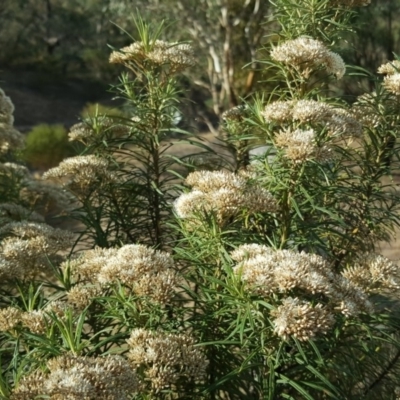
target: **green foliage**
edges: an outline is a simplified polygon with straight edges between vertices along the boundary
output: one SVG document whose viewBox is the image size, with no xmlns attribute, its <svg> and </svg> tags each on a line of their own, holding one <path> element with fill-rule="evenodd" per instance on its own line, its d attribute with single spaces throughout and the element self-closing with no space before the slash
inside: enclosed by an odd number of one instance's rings
<svg viewBox="0 0 400 400">
<path fill-rule="evenodd" d="M 11 223 L 15 209 L 4 207 L 0 230 L 0 344 L 1 365 L 0 394 L 13 400 L 58 396 L 106 393 L 109 398 L 119 398 L 109 381 L 112 372 L 123 381 L 124 365 L 139 382 L 125 394 L 125 399 L 205 399 L 302 399 L 317 400 L 396 399 L 400 385 L 400 319 L 397 307 L 400 285 L 399 266 L 377 254 L 379 241 L 390 241 L 399 222 L 400 197 L 391 180 L 400 172 L 400 150 L 397 138 L 400 124 L 400 90 L 387 79 L 399 72 L 390 64 L 383 83 L 374 78 L 375 89 L 350 105 L 335 96 L 335 87 L 346 71 L 343 61 L 331 48 L 350 28 L 354 12 L 345 1 L 307 0 L 300 6 L 291 0 L 278 0 L 274 4 L 276 26 L 282 27 L 259 62 L 265 69 L 271 91 L 259 94 L 223 114 L 221 136 L 234 155 L 229 163 L 199 142 L 201 158 L 171 156 L 172 133 L 179 133 L 193 145 L 189 135 L 176 124 L 182 98 L 178 74 L 195 63 L 190 45 L 162 41 L 163 23 L 154 30 L 140 16 L 134 20 L 138 39 L 128 47 L 113 51 L 109 61 L 127 69 L 113 89 L 125 105 L 123 113 L 112 114 L 109 110 L 90 106 L 82 123 L 72 126 L 69 138 L 84 145 L 82 154 L 64 161 L 44 174 L 43 179 L 57 179 L 73 200 L 63 211 L 78 223 L 75 235 L 36 222 Z M 251 159 L 248 151 L 264 143 L 265 153 Z M 201 6 L 218 9 L 216 2 L 199 2 Z M 192 172 L 184 179 L 180 174 L 185 168 Z M 205 161 L 213 159 L 217 172 Z M 240 1 L 229 5 L 240 10 Z M 103 368 L 106 359 L 113 367 Z"/>
<path fill-rule="evenodd" d="M 40 124 L 35 127 L 27 134 L 25 147 L 21 155 L 22 159 L 32 168 L 39 170 L 45 170 L 56 165 L 65 158 L 77 154 L 68 139 L 67 131 L 63 125 L 56 125 Z"/>
</svg>

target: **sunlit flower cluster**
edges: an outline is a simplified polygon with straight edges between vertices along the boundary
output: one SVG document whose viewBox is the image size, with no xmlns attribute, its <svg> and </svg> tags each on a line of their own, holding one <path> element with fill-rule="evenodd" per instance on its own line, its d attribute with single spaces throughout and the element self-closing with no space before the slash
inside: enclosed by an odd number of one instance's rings
<svg viewBox="0 0 400 400">
<path fill-rule="evenodd" d="M 392 261 L 380 255 L 372 253 L 366 253 L 356 259 L 354 264 L 350 266 L 342 272 L 342 275 L 349 281 L 366 292 L 371 293 L 394 292 L 400 289 L 400 267 Z"/>
<path fill-rule="evenodd" d="M 0 332 L 7 332 L 13 330 L 21 321 L 22 311 L 19 309 L 15 307 L 10 306 L 5 308 L 0 309 Z"/>
<path fill-rule="evenodd" d="M 281 130 L 275 137 L 275 143 L 277 147 L 285 148 L 285 156 L 296 163 L 300 163 L 312 159 L 320 161 L 326 161 L 332 158 L 330 148 L 326 145 L 318 146 L 316 142 L 316 132 L 312 129 L 306 130 L 296 129 L 295 131 L 285 130 Z"/>
<path fill-rule="evenodd" d="M 355 316 L 360 313 L 372 311 L 372 306 L 365 292 L 346 278 L 332 271 L 331 267 L 321 256 L 288 250 L 277 250 L 264 246 L 253 244 L 241 246 L 232 253 L 232 258 L 239 263 L 233 269 L 243 282 L 247 290 L 253 293 L 268 298 L 274 294 L 280 293 L 285 294 L 294 294 L 300 291 L 304 293 L 324 295 L 332 312 L 335 310 L 349 316 Z"/>
<path fill-rule="evenodd" d="M 124 400 L 129 400 L 138 390 L 138 382 L 136 374 L 129 364 L 123 357 L 115 355 L 104 357 L 84 357 L 69 355 L 64 355 L 47 361 L 47 373 L 41 371 L 35 372 L 23 378 L 11 396 L 11 400 L 29 400 L 43 396 L 53 399 L 62 399 L 81 400 L 85 399 Z"/>
<path fill-rule="evenodd" d="M 275 47 L 271 52 L 271 57 L 275 60 L 291 66 L 299 70 L 304 77 L 308 77 L 311 73 L 311 72 L 324 66 L 328 73 L 334 75 L 337 79 L 341 79 L 344 76 L 346 69 L 345 65 L 341 57 L 337 54 L 327 49 L 323 43 L 318 40 L 306 37 L 299 37 L 299 38 L 287 41 L 282 44 Z"/>
<path fill-rule="evenodd" d="M 395 60 L 382 65 L 378 69 L 378 73 L 386 75 L 384 78 L 383 85 L 389 92 L 396 95 L 400 95 L 400 60 Z"/>
<path fill-rule="evenodd" d="M 184 380 L 186 384 L 193 382 L 200 382 L 205 378 L 208 362 L 202 350 L 195 346 L 194 338 L 187 334 L 177 334 L 151 331 L 143 329 L 135 329 L 128 340 L 129 350 L 127 357 L 135 368 L 139 371 L 144 371 L 144 375 L 140 377 L 143 385 L 150 383 L 152 391 L 156 392 L 173 387 L 180 381 Z"/>
<path fill-rule="evenodd" d="M 11 222 L 0 228 L 0 236 L 7 237 L 2 242 L 0 248 L 0 275 L 2 279 L 27 279 L 39 273 L 49 267 L 49 262 L 58 251 L 69 249 L 73 242 L 74 236 L 72 233 L 64 230 L 52 228 L 46 224 L 29 222 Z"/>
<path fill-rule="evenodd" d="M 273 318 L 274 332 L 285 340 L 294 337 L 301 341 L 305 341 L 311 339 L 318 334 L 324 334 L 332 327 L 335 321 L 334 317 L 331 311 L 321 304 L 313 305 L 310 302 L 301 300 L 297 298 L 288 297 L 283 300 L 281 305 L 271 312 Z"/>
<path fill-rule="evenodd" d="M 261 113 L 267 123 L 275 123 L 281 125 L 287 123 L 296 122 L 301 124 L 305 124 L 327 129 L 330 136 L 340 136 L 344 135 L 351 136 L 359 136 L 362 132 L 362 125 L 350 113 L 343 109 L 337 108 L 322 101 L 308 100 L 291 100 L 287 101 L 278 101 L 268 104 Z"/>
<path fill-rule="evenodd" d="M 18 326 L 24 327 L 30 332 L 37 334 L 44 334 L 51 323 L 51 316 L 54 315 L 57 319 L 61 320 L 65 317 L 67 309 L 67 303 L 60 301 L 50 301 L 44 308 L 39 310 L 23 311 L 15 307 L 8 307 L 0 310 L 0 332 L 5 332 L 13 330 Z"/>
<path fill-rule="evenodd" d="M 65 159 L 56 167 L 49 170 L 43 175 L 43 179 L 59 179 L 63 185 L 77 195 L 87 195 L 88 193 L 97 192 L 101 189 L 101 185 L 117 181 L 116 177 L 109 169 L 109 163 L 104 159 L 97 157 L 94 155 L 89 155 L 87 156 L 78 156 Z"/>
<path fill-rule="evenodd" d="M 83 310 L 93 302 L 94 298 L 102 294 L 102 290 L 100 285 L 90 284 L 78 284 L 73 287 L 67 292 L 67 300 L 69 304 L 73 305 L 75 309 L 79 310 Z"/>
<path fill-rule="evenodd" d="M 152 301 L 162 304 L 168 303 L 174 293 L 174 290 L 177 284 L 177 277 L 172 258 L 168 253 L 157 251 L 142 245 L 126 245 L 118 249 L 111 248 L 105 249 L 98 248 L 84 252 L 80 258 L 70 262 L 73 273 L 81 283 L 99 284 L 105 286 L 114 283 L 118 281 L 131 289 L 136 295 L 145 297 Z M 80 293 L 71 294 L 70 291 L 69 297 L 72 302 L 84 302 L 77 299 Z"/>
<path fill-rule="evenodd" d="M 248 177 L 225 171 L 197 171 L 188 175 L 186 179 L 186 184 L 192 187 L 192 191 L 181 195 L 175 202 L 175 209 L 179 218 L 190 218 L 200 213 L 215 213 L 218 223 L 222 224 L 229 218 L 235 216 L 245 209 L 250 213 L 263 212 L 275 212 L 277 207 L 276 202 L 272 195 L 266 190 L 260 186 L 252 182 Z"/>
<path fill-rule="evenodd" d="M 194 65 L 195 63 L 192 47 L 188 44 L 172 43 L 161 40 L 156 40 L 147 44 L 140 42 L 136 42 L 117 51 L 113 51 L 110 56 L 110 63 L 123 64 L 128 66 L 132 63 L 142 67 L 147 66 L 167 66 L 169 69 L 169 73 L 176 73 Z"/>
</svg>

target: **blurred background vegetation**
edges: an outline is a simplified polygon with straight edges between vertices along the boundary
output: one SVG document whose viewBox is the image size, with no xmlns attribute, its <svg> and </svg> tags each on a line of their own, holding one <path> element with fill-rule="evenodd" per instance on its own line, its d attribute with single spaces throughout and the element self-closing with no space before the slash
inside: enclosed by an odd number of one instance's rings
<svg viewBox="0 0 400 400">
<path fill-rule="evenodd" d="M 132 16 L 139 11 L 144 19 L 157 25 L 163 18 L 171 22 L 164 34 L 164 39 L 170 41 L 190 41 L 196 50 L 198 65 L 189 72 L 189 76 L 182 78 L 187 97 L 185 116 L 194 129 L 215 131 L 223 111 L 240 103 L 240 99 L 268 85 L 261 71 L 262 65 L 256 61 L 262 56 L 258 50 L 272 38 L 277 28 L 271 21 L 271 4 L 265 0 L 2 0 L 0 10 L 0 84 L 12 98 L 16 106 L 16 126 L 24 132 L 29 132 L 37 123 L 62 124 L 67 129 L 77 121 L 88 103 L 99 103 L 106 107 L 112 106 L 112 95 L 107 92 L 109 85 L 117 82 L 117 77 L 121 71 L 107 62 L 111 47 L 119 48 L 133 42 L 127 33 L 134 36 Z M 354 64 L 375 72 L 378 66 L 393 57 L 393 53 L 399 54 L 400 17 L 400 0 L 373 0 L 371 5 L 358 10 L 354 17 L 354 28 L 361 34 L 344 36 L 342 43 L 333 44 L 348 64 Z M 338 95 L 351 99 L 365 90 L 370 90 L 373 83 L 365 81 L 365 87 L 352 83 L 356 80 L 348 75 L 341 84 Z"/>
</svg>

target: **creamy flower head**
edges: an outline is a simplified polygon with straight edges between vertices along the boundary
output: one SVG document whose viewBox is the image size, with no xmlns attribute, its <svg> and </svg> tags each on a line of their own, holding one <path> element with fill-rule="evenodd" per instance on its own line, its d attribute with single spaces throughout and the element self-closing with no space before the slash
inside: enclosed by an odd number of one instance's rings
<svg viewBox="0 0 400 400">
<path fill-rule="evenodd" d="M 350 136 L 358 136 L 362 134 L 362 125 L 354 116 L 344 109 L 335 107 L 322 101 L 310 100 L 291 100 L 287 101 L 281 101 L 273 102 L 267 105 L 262 113 L 261 113 L 267 122 L 273 122 L 283 126 L 285 123 L 296 122 L 303 124 L 312 125 L 313 127 L 326 128 L 331 137 L 343 135 Z"/>
<path fill-rule="evenodd" d="M 382 255 L 371 253 L 366 253 L 366 254 L 359 256 L 355 261 L 354 265 L 350 266 L 343 271 L 342 274 L 346 279 L 367 293 L 396 292 L 400 289 L 400 269 L 398 265 Z"/>
<path fill-rule="evenodd" d="M 0 236 L 7 236 L 2 242 L 0 248 L 0 278 L 9 280 L 17 278 L 20 279 L 27 279 L 42 272 L 49 267 L 49 260 L 55 258 L 58 251 L 69 249 L 73 242 L 74 236 L 71 232 L 53 228 L 45 224 L 29 222 L 11 222 L 0 228 Z"/>
<path fill-rule="evenodd" d="M 283 300 L 282 304 L 272 311 L 274 330 L 276 334 L 286 340 L 292 336 L 301 341 L 305 341 L 311 339 L 318 334 L 325 333 L 332 327 L 335 321 L 333 314 L 321 304 L 314 306 L 310 303 L 296 298 L 289 297 Z"/>
<path fill-rule="evenodd" d="M 227 122 L 238 121 L 242 121 L 246 116 L 246 111 L 247 109 L 245 105 L 241 105 L 234 107 L 226 111 L 222 114 L 222 119 Z"/>
<path fill-rule="evenodd" d="M 381 104 L 383 104 L 385 109 L 391 103 L 396 101 L 396 97 L 391 95 L 385 98 L 378 98 L 376 91 L 369 93 L 365 93 L 357 97 L 356 101 L 352 106 L 350 110 L 350 114 L 364 126 L 371 128 L 375 128 L 379 126 L 384 120 L 381 114 Z"/>
<path fill-rule="evenodd" d="M 208 362 L 203 352 L 199 347 L 195 347 L 195 339 L 188 334 L 179 334 L 149 331 L 144 329 L 134 329 L 130 337 L 127 341 L 130 349 L 127 356 L 134 367 L 144 371 L 145 377 L 145 381 L 150 381 L 152 391 L 157 392 L 163 389 L 171 388 L 183 379 L 187 382 L 200 382 L 205 378 Z"/>
<path fill-rule="evenodd" d="M 294 101 L 274 101 L 276 102 L 269 103 L 261 113 L 267 123 L 268 122 L 282 123 L 291 119 L 293 114 L 293 107 L 295 103 Z"/>
<path fill-rule="evenodd" d="M 94 193 L 99 193 L 104 185 L 115 183 L 118 179 L 114 172 L 109 170 L 110 167 L 108 161 L 94 155 L 90 155 L 86 156 L 78 156 L 65 159 L 56 167 L 49 170 L 43 174 L 43 179 L 59 179 L 63 186 L 72 191 L 77 197 L 90 195 Z"/>
<path fill-rule="evenodd" d="M 155 66 L 169 66 L 169 73 L 176 73 L 194 65 L 195 61 L 192 47 L 188 44 L 166 42 L 162 40 L 156 40 L 146 45 L 142 42 L 136 42 L 117 51 L 112 52 L 109 59 L 110 63 L 123 64 L 129 66 L 131 62 L 143 66 L 147 65 L 145 63 Z"/>
<path fill-rule="evenodd" d="M 305 130 L 297 129 L 294 131 L 286 130 L 282 130 L 275 136 L 275 142 L 277 146 L 285 149 L 285 156 L 296 163 L 301 163 L 311 159 L 314 159 L 318 161 L 326 161 L 332 158 L 330 150 L 326 145 L 321 146 L 321 147 L 316 144 L 316 134 L 313 129 Z"/>
<path fill-rule="evenodd" d="M 395 74 L 400 73 L 400 60 L 393 60 L 393 61 L 383 64 L 379 67 L 377 72 L 380 74 L 390 75 L 394 75 Z"/>
<path fill-rule="evenodd" d="M 47 367 L 48 373 L 40 372 L 36 372 L 23 378 L 12 394 L 12 399 L 32 399 L 38 396 L 45 396 L 46 398 L 80 400 L 85 399 L 108 399 L 129 400 L 138 390 L 138 380 L 136 374 L 132 369 L 127 361 L 123 357 L 115 355 L 104 357 L 87 357 L 68 355 L 64 355 L 47 361 Z"/>
<path fill-rule="evenodd" d="M 133 244 L 123 246 L 119 249 L 102 249 L 98 248 L 84 252 L 81 257 L 70 262 L 71 268 L 74 275 L 78 277 L 82 283 L 89 282 L 95 285 L 100 283 L 103 287 L 118 281 L 130 288 L 136 295 L 146 297 L 152 301 L 161 304 L 165 304 L 169 302 L 178 283 L 178 279 L 172 258 L 168 253 L 158 251 L 142 245 L 134 245 Z M 70 293 L 68 298 L 75 297 L 76 300 L 78 295 L 73 289 L 74 294 Z M 78 299 L 74 302 L 80 302 Z"/>
<path fill-rule="evenodd" d="M 339 55 L 328 50 L 323 43 L 318 40 L 306 37 L 299 37 L 299 38 L 287 41 L 271 50 L 271 57 L 275 60 L 294 67 L 300 69 L 305 77 L 308 77 L 311 71 L 317 69 L 321 66 L 324 66 L 329 74 L 334 74 L 338 80 L 343 77 L 345 73 L 345 65 L 342 59 Z"/>
<path fill-rule="evenodd" d="M 0 332 L 6 332 L 11 330 L 15 328 L 21 321 L 22 312 L 20 309 L 13 307 L 8 307 L 0 309 Z"/>
<path fill-rule="evenodd" d="M 238 262 L 233 269 L 234 273 L 238 275 L 243 283 L 246 290 L 255 294 L 268 298 L 275 293 L 290 294 L 295 288 L 307 293 L 314 294 L 318 293 L 324 295 L 337 311 L 349 316 L 355 316 L 362 312 L 372 312 L 372 306 L 365 293 L 360 288 L 344 277 L 332 271 L 331 267 L 321 256 L 288 250 L 276 250 L 268 247 L 255 244 L 239 246 L 232 254 L 232 258 Z"/>
<path fill-rule="evenodd" d="M 394 73 L 396 74 L 389 75 L 384 77 L 383 85 L 389 92 L 394 94 L 398 96 L 399 94 L 400 96 L 400 73 Z"/>
<path fill-rule="evenodd" d="M 191 192 L 183 194 L 175 201 L 174 205 L 177 215 L 181 218 L 187 218 L 194 217 L 199 213 L 215 213 L 218 223 L 223 224 L 229 218 L 235 216 L 243 210 L 251 212 L 275 212 L 277 207 L 276 202 L 272 195 L 266 190 L 257 184 L 252 182 L 248 177 L 226 171 L 197 171 L 188 175 L 185 183 L 194 188 Z"/>
<path fill-rule="evenodd" d="M 0 174 L 2 174 L 6 175 L 10 177 L 14 177 L 20 179 L 28 178 L 30 173 L 29 172 L 28 168 L 22 165 L 14 163 L 8 162 L 6 163 L 0 163 Z"/>
</svg>

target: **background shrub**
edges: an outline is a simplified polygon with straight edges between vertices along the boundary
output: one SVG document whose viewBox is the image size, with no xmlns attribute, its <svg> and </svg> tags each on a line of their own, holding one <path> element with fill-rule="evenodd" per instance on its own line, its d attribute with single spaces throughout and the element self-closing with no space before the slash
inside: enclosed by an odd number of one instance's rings
<svg viewBox="0 0 400 400">
<path fill-rule="evenodd" d="M 53 125 L 45 124 L 41 124 L 34 127 L 28 134 L 26 138 L 26 146 L 22 153 L 22 158 L 31 168 L 39 170 L 44 170 L 52 167 L 56 165 L 65 158 L 76 154 L 76 151 L 69 141 L 66 128 L 60 124 Z"/>
</svg>

